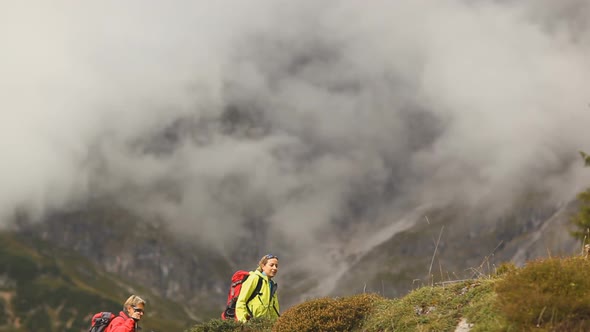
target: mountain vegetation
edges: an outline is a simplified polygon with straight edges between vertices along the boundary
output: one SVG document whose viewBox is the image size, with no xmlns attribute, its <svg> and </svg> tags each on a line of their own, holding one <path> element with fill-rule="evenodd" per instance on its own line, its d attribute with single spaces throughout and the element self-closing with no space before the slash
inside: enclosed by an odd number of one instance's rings
<svg viewBox="0 0 590 332">
<path fill-rule="evenodd" d="M 587 189 L 586 191 L 579 193 L 577 197 L 580 204 L 579 210 L 577 214 L 572 218 L 572 223 L 577 227 L 570 233 L 576 238 L 580 240 L 586 244 L 590 243 L 590 189 Z"/>
<path fill-rule="evenodd" d="M 590 244 L 590 188 L 589 188 L 582 192 L 577 195 L 577 199 L 580 205 L 577 214 L 574 215 L 571 220 L 575 228 L 571 233 L 572 236 L 577 239 L 582 241 L 584 245 Z M 579 151 L 584 162 L 584 167 L 590 167 L 590 155 L 589 155 L 583 151 Z"/>
<path fill-rule="evenodd" d="M 131 294 L 140 294 L 147 302 L 145 319 L 142 323 L 143 331 L 180 331 L 194 323 L 179 304 L 156 295 L 148 289 L 106 272 L 75 251 L 60 249 L 49 243 L 34 237 L 10 232 L 2 232 L 0 236 L 0 332 L 28 332 L 32 331 L 63 332 L 71 332 L 88 331 L 92 314 L 102 311 L 111 311 L 117 313 L 121 310 L 123 301 Z"/>
</svg>

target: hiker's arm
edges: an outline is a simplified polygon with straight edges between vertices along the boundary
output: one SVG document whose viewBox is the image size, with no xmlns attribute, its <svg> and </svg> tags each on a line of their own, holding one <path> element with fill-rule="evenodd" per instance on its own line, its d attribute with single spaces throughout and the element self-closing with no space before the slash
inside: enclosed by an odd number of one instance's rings
<svg viewBox="0 0 590 332">
<path fill-rule="evenodd" d="M 236 303 L 236 307 L 235 311 L 237 320 L 242 322 L 246 322 L 250 318 L 246 303 L 247 300 L 256 288 L 257 281 L 259 277 L 257 275 L 253 274 L 243 283 Z"/>
<path fill-rule="evenodd" d="M 136 321 L 131 318 L 125 319 L 121 317 L 116 317 L 111 323 L 109 332 L 130 332 L 134 331 L 135 326 L 135 322 Z"/>
</svg>

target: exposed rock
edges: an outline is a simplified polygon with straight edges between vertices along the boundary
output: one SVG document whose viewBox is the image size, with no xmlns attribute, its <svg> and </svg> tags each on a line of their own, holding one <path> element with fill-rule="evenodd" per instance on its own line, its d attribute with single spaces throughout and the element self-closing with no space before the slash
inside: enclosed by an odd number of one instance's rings
<svg viewBox="0 0 590 332">
<path fill-rule="evenodd" d="M 466 319 L 464 318 L 462 318 L 455 330 L 455 332 L 469 332 L 473 326 L 473 324 L 468 323 Z"/>
</svg>

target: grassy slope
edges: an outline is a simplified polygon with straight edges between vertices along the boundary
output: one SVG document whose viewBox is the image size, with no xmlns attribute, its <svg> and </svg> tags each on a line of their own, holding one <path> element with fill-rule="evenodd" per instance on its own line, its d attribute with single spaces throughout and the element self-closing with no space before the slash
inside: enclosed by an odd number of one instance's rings
<svg viewBox="0 0 590 332">
<path fill-rule="evenodd" d="M 99 269 L 84 258 L 71 251 L 57 249 L 45 242 L 35 239 L 18 236 L 12 233 L 0 233 L 0 281 L 0 311 L 0 331 L 84 331 L 88 330 L 90 314 L 100 311 L 119 311 L 124 300 L 132 293 L 140 295 L 148 301 L 146 316 L 142 323 L 143 331 L 181 331 L 191 323 L 180 304 L 165 300 L 129 280 L 123 280 Z"/>
<path fill-rule="evenodd" d="M 243 331 L 260 332 L 312 332 L 316 331 L 333 332 L 349 331 L 354 332 L 454 331 L 462 318 L 472 325 L 470 332 L 497 331 L 590 331 L 590 325 L 590 273 L 590 259 L 577 257 L 547 259 L 528 262 L 522 269 L 510 264 L 502 264 L 495 275 L 471 280 L 421 287 L 400 298 L 389 299 L 373 294 L 361 294 L 350 297 L 314 299 L 290 308 L 275 322 L 258 322 L 244 325 L 216 320 L 194 326 L 190 332 L 222 331 L 231 332 Z"/>
<path fill-rule="evenodd" d="M 422 287 L 399 299 L 387 299 L 374 294 L 362 294 L 348 297 L 315 299 L 291 308 L 274 324 L 259 325 L 256 329 L 249 327 L 252 332 L 288 331 L 307 332 L 321 331 L 330 332 L 355 331 L 361 332 L 376 331 L 384 332 L 425 331 L 453 331 L 462 317 L 471 322 L 479 321 L 472 331 L 500 331 L 505 321 L 495 306 L 495 294 L 493 290 L 495 279 L 483 279 L 457 283 L 448 286 Z M 194 332 L 220 331 L 237 332 L 242 328 L 241 324 L 212 320 L 207 323 L 196 325 L 189 331 Z"/>
</svg>

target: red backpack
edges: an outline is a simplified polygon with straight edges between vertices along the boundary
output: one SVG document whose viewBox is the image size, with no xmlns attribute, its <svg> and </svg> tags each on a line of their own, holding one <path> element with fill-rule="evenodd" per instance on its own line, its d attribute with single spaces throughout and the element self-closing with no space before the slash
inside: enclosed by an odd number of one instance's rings
<svg viewBox="0 0 590 332">
<path fill-rule="evenodd" d="M 239 270 L 234 273 L 232 277 L 231 284 L 228 294 L 225 310 L 222 312 L 221 317 L 223 319 L 232 319 L 237 320 L 235 313 L 237 299 L 240 293 L 243 284 L 250 275 L 250 272 L 243 270 Z M 258 281 L 255 289 L 245 303 L 248 304 L 254 297 L 258 296 L 262 286 L 262 278 L 258 277 Z M 252 274 L 257 277 L 253 272 Z"/>
<path fill-rule="evenodd" d="M 117 316 L 110 312 L 100 312 L 95 314 L 92 318 L 91 325 L 89 332 L 101 332 L 105 331 L 107 327 L 110 324 L 111 320 Z"/>
</svg>

